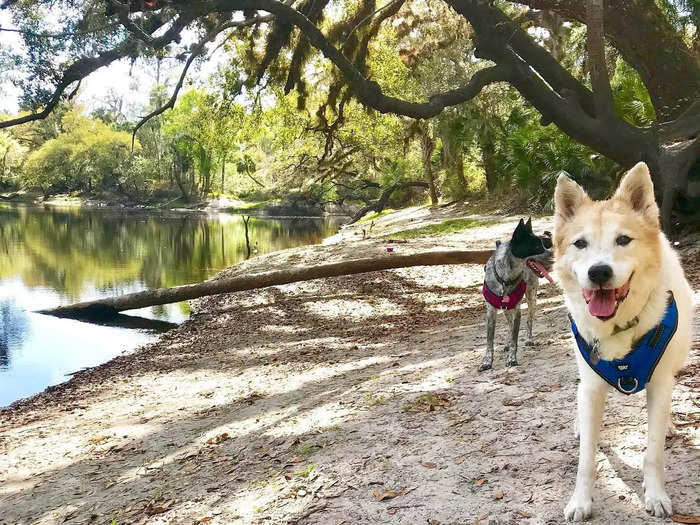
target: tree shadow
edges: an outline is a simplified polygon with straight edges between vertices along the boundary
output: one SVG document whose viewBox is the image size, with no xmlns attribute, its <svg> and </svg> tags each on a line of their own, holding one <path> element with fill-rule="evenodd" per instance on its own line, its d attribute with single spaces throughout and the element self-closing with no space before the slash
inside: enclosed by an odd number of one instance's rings
<svg viewBox="0 0 700 525">
<path fill-rule="evenodd" d="M 6 414 L 9 422 L 4 431 L 26 433 L 25 462 L 34 461 L 33 450 L 44 446 L 57 466 L 25 467 L 39 473 L 31 478 L 9 474 L 3 481 L 0 523 L 55 521 L 131 523 L 144 519 L 149 501 L 175 502 L 154 520 L 193 522 L 217 510 L 220 522 L 325 523 L 350 519 L 352 523 L 400 523 L 402 513 L 416 512 L 420 520 L 405 516 L 403 522 L 471 522 L 485 513 L 508 522 L 521 510 L 549 523 L 558 523 L 575 474 L 576 445 L 570 431 L 575 402 L 575 368 L 561 342 L 524 350 L 526 357 L 517 369 L 496 368 L 485 374 L 475 373 L 485 340 L 479 284 L 467 283 L 465 288 L 428 286 L 415 279 L 398 274 L 374 278 L 350 277 L 212 298 L 201 315 L 136 353 L 76 375 L 76 379 Z M 543 312 L 536 328 L 540 340 L 566 330 L 566 312 L 556 307 Z M 324 309 L 334 301 L 352 301 L 370 304 L 369 315 L 334 320 Z M 607 500 L 600 516 L 610 524 L 631 513 L 630 504 Z M 400 508 L 388 515 L 389 501 L 375 501 L 374 490 L 409 491 L 410 495 L 397 497 L 396 507 L 416 505 L 417 512 Z M 93 435 L 76 437 L 73 427 L 88 419 Z M 116 391 L 131 397 L 116 401 L 110 390 L 127 381 L 132 387 Z M 297 378 L 284 386 L 285 370 L 276 371 L 283 362 Z M 96 425 L 95 402 L 110 418 Z M 178 410 L 163 410 L 171 398 L 182 401 Z M 327 507 L 303 518 L 321 500 Z M 310 309 L 315 297 L 325 306 Z M 73 450 L 76 460 L 61 454 Z M 446 303 L 455 309 L 435 310 Z"/>
</svg>

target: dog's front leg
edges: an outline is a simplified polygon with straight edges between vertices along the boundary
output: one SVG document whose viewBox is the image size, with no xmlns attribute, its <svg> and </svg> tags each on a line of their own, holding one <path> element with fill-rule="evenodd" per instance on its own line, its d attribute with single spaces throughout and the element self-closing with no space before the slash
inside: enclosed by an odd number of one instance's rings
<svg viewBox="0 0 700 525">
<path fill-rule="evenodd" d="M 644 476 L 645 506 L 647 511 L 658 517 L 666 517 L 672 515 L 672 505 L 669 497 L 664 487 L 664 451 L 667 426 L 669 417 L 672 393 L 674 383 L 671 379 L 660 383 L 647 385 L 648 435 L 648 444 L 643 466 Z"/>
<path fill-rule="evenodd" d="M 521 308 L 519 303 L 514 309 L 506 312 L 510 327 L 511 333 L 511 340 L 508 349 L 506 364 L 507 367 L 517 366 L 517 352 L 518 340 L 521 317 Z"/>
<path fill-rule="evenodd" d="M 496 320 L 496 309 L 490 305 L 486 305 L 487 315 L 486 323 L 487 327 L 487 336 L 486 349 L 481 366 L 479 367 L 479 371 L 484 371 L 492 368 L 494 351 L 495 324 Z"/>
<path fill-rule="evenodd" d="M 537 312 L 537 290 L 536 286 L 528 286 L 526 293 L 527 305 L 528 310 L 527 313 L 527 339 L 525 343 L 526 346 L 534 346 L 533 331 L 534 320 Z"/>
<path fill-rule="evenodd" d="M 596 378 L 592 378 L 596 384 L 584 386 L 584 380 L 579 384 L 578 393 L 579 451 L 578 471 L 574 491 L 564 511 L 566 521 L 582 521 L 588 519 L 592 512 L 592 493 L 596 470 L 595 458 L 598 442 L 603 411 L 605 406 L 605 399 L 608 389 L 606 385 Z"/>
</svg>

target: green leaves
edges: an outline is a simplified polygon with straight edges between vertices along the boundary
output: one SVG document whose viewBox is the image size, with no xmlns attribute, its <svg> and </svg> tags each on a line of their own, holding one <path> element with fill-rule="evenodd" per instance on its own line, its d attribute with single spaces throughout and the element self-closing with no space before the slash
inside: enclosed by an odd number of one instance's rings
<svg viewBox="0 0 700 525">
<path fill-rule="evenodd" d="M 95 189 L 114 186 L 126 171 L 130 156 L 131 138 L 129 133 L 114 130 L 101 121 L 82 116 L 80 108 L 67 111 L 61 122 L 63 132 L 55 138 L 48 140 L 30 154 L 24 167 L 24 184 L 29 187 L 40 188 L 44 193 L 55 192 L 69 192 L 78 190 Z"/>
</svg>

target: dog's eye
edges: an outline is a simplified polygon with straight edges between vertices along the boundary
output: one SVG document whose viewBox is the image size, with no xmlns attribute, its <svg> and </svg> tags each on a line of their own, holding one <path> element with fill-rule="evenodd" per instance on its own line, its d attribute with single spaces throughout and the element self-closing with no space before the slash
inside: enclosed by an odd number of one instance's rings
<svg viewBox="0 0 700 525">
<path fill-rule="evenodd" d="M 579 239 L 572 244 L 579 249 L 583 249 L 587 247 L 588 245 L 587 241 L 584 239 Z"/>
<path fill-rule="evenodd" d="M 629 244 L 632 240 L 631 238 L 625 235 L 621 235 L 616 238 L 616 244 L 620 246 L 625 246 Z"/>
</svg>

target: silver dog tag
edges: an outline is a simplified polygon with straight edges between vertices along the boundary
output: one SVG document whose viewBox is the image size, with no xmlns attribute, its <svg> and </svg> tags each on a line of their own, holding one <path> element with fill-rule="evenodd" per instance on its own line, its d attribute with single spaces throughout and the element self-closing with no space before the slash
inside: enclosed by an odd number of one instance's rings
<svg viewBox="0 0 700 525">
<path fill-rule="evenodd" d="M 600 360 L 600 356 L 599 352 L 600 342 L 598 339 L 594 339 L 593 343 L 591 348 L 590 359 L 593 365 L 596 365 Z"/>
</svg>

